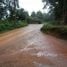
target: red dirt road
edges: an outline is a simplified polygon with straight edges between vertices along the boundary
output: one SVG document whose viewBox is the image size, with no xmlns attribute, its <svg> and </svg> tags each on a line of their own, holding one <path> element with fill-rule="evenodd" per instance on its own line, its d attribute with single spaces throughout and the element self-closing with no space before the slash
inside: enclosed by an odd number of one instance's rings
<svg viewBox="0 0 67 67">
<path fill-rule="evenodd" d="M 28 27 L 18 29 L 2 34 L 0 34 L 0 67 L 67 67 L 67 41 L 62 40 L 49 35 L 44 34 L 41 32 L 40 31 L 40 27 L 41 29 L 42 25 L 33 25 L 34 24 L 27 26 Z"/>
</svg>

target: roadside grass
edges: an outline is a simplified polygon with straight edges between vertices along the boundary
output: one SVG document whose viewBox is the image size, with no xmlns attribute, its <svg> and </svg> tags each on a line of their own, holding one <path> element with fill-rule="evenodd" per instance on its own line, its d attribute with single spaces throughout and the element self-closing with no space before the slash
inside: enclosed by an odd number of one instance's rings
<svg viewBox="0 0 67 67">
<path fill-rule="evenodd" d="M 0 21 L 0 33 L 1 33 L 11 30 L 18 28 L 23 27 L 28 25 L 26 21 L 15 21 L 3 20 L 5 21 Z"/>
<path fill-rule="evenodd" d="M 49 24 L 44 24 L 44 25 L 41 29 L 42 32 L 53 35 L 60 38 L 67 39 L 67 25 L 55 25 L 51 24 L 47 23 Z"/>
</svg>

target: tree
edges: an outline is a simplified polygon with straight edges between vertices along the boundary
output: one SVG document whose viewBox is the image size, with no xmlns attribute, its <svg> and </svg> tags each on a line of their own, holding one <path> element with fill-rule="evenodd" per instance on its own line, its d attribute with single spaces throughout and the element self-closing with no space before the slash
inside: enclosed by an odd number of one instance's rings
<svg viewBox="0 0 67 67">
<path fill-rule="evenodd" d="M 41 20 L 42 22 L 43 20 L 43 13 L 40 11 L 39 10 L 36 14 L 37 18 Z"/>
<path fill-rule="evenodd" d="M 8 8 L 9 12 L 10 10 L 10 19 L 14 19 L 15 18 L 16 20 L 15 16 L 16 18 L 16 14 L 18 7 L 19 9 L 19 4 L 18 0 L 10 0 L 6 2 L 8 2 L 8 6 L 7 4 Z"/>
<path fill-rule="evenodd" d="M 16 16 L 18 19 L 19 20 L 27 20 L 27 19 L 29 16 L 28 12 L 26 10 L 25 12 L 23 8 L 19 9 L 18 8 L 16 15 Z"/>
<path fill-rule="evenodd" d="M 46 5 L 50 4 L 50 8 L 53 8 L 53 11 L 55 15 L 55 20 L 61 21 L 62 19 L 63 23 L 63 24 L 67 24 L 66 20 L 67 22 L 67 6 L 66 8 L 67 4 L 67 0 L 43 0 L 43 2 L 46 2 Z M 44 7 L 45 7 L 45 6 L 44 5 Z"/>
<path fill-rule="evenodd" d="M 32 12 L 31 15 L 31 22 L 37 23 L 41 23 L 43 20 L 43 15 L 41 11 L 36 12 L 38 13 Z"/>
<path fill-rule="evenodd" d="M 11 19 L 14 15 L 15 16 L 16 9 L 19 7 L 18 0 L 0 0 L 0 19 L 1 19 L 8 16 L 8 12 L 9 10 L 10 14 Z"/>
<path fill-rule="evenodd" d="M 6 4 L 4 0 L 0 0 L 0 19 L 2 19 L 6 17 L 7 15 L 7 13 Z"/>
<path fill-rule="evenodd" d="M 34 11 L 31 13 L 31 17 L 36 17 L 36 13 Z"/>
</svg>

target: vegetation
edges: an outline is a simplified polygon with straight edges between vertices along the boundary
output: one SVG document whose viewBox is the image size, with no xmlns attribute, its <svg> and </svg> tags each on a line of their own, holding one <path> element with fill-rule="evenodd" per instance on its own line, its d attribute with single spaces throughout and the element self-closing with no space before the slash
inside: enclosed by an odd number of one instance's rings
<svg viewBox="0 0 67 67">
<path fill-rule="evenodd" d="M 40 11 L 39 10 L 36 14 L 34 11 L 31 13 L 31 15 L 29 19 L 29 23 L 39 23 L 39 24 L 43 22 L 43 18 L 41 17 L 43 17 L 43 13 Z"/>
<path fill-rule="evenodd" d="M 23 27 L 27 25 L 28 24 L 27 21 L 28 16 L 29 16 L 27 11 L 25 11 L 22 7 L 20 10 L 18 0 L 0 0 L 0 33 L 6 31 L 16 28 Z"/>
<path fill-rule="evenodd" d="M 31 16 L 29 16 L 28 12 L 23 9 L 24 8 L 19 8 L 19 4 L 18 0 L 0 0 L 0 33 L 4 31 L 7 31 L 12 29 L 21 27 L 25 26 L 30 23 L 38 23 L 39 24 L 44 23 L 44 25 L 41 30 L 44 32 L 50 33 L 51 31 L 51 34 L 54 33 L 60 36 L 63 36 L 65 38 L 67 35 L 66 36 L 67 32 L 67 0 L 60 0 L 62 1 L 58 0 L 42 0 L 45 5 L 44 4 L 44 9 L 49 6 L 49 12 L 47 13 L 42 13 L 41 11 L 35 12 L 33 11 L 31 14 Z M 48 23 L 45 23 L 46 22 Z"/>
<path fill-rule="evenodd" d="M 44 8 L 48 6 L 49 4 L 50 8 L 49 6 L 50 10 L 50 13 L 54 13 L 55 19 L 56 20 L 60 22 L 62 24 L 67 24 L 67 0 L 41 0 L 45 3 L 46 3 L 44 7 Z"/>
<path fill-rule="evenodd" d="M 27 22 L 25 21 L 16 21 L 18 22 L 11 20 L 13 21 L 6 20 L 2 20 L 4 21 L 0 21 L 0 33 L 10 30 L 15 29 L 13 28 L 18 28 L 23 27 L 27 25 Z"/>
<path fill-rule="evenodd" d="M 47 13 L 43 13 L 40 11 L 36 12 L 32 12 L 30 17 L 28 18 L 28 22 L 31 23 L 43 23 L 49 21 L 54 21 L 54 18 L 53 14 L 48 14 L 50 13 L 45 14 Z"/>
<path fill-rule="evenodd" d="M 59 25 L 61 26 L 57 25 L 47 24 L 43 24 L 45 25 L 40 29 L 45 33 L 50 34 L 55 36 L 61 38 L 67 39 L 67 26 L 64 25 L 64 26 Z"/>
<path fill-rule="evenodd" d="M 43 0 L 44 4 L 45 2 L 44 8 L 46 8 L 49 4 L 49 8 L 50 10 L 48 14 L 49 14 L 50 14 L 50 16 L 48 15 L 47 21 L 48 19 L 48 18 L 53 17 L 53 18 L 46 23 L 44 25 L 41 29 L 43 32 L 48 33 L 52 35 L 66 39 L 67 39 L 67 0 Z"/>
</svg>

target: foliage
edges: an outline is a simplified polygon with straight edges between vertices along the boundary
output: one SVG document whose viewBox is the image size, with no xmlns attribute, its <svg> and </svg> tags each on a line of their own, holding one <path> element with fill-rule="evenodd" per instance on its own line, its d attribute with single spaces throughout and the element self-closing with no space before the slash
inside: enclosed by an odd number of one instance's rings
<svg viewBox="0 0 67 67">
<path fill-rule="evenodd" d="M 63 25 L 61 24 L 57 21 L 53 20 L 48 20 L 45 22 L 42 23 L 49 24 L 50 26 L 50 24 L 55 26 L 56 25 Z"/>
<path fill-rule="evenodd" d="M 5 3 L 9 5 L 7 5 L 7 9 L 8 9 L 10 13 L 10 17 L 11 19 L 16 18 L 16 11 L 19 7 L 19 3 L 18 0 L 9 0 Z"/>
<path fill-rule="evenodd" d="M 10 12 L 10 17 L 13 17 L 15 14 L 16 9 L 19 7 L 18 2 L 18 0 L 0 0 L 0 19 L 4 19 L 4 17 L 7 18 L 9 16 L 8 11 Z"/>
<path fill-rule="evenodd" d="M 27 22 L 25 21 L 12 21 L 14 20 L 10 21 L 8 20 L 4 20 L 2 21 L 1 19 L 0 24 L 0 33 L 6 31 L 11 30 L 15 28 L 23 27 L 27 25 Z"/>
<path fill-rule="evenodd" d="M 20 10 L 19 5 L 19 4 L 18 0 L 0 0 L 0 32 L 10 30 L 16 28 L 22 27 L 27 25 L 27 19 L 29 16 L 27 11 L 25 11 L 22 7 Z"/>
<path fill-rule="evenodd" d="M 50 11 L 54 11 L 53 12 L 55 15 L 55 20 L 60 21 L 61 24 L 67 24 L 67 0 L 44 0 L 42 1 L 47 3 L 46 4 L 45 6 L 49 4 L 50 4 L 50 9 L 52 9 L 54 9 Z"/>
<path fill-rule="evenodd" d="M 47 7 L 45 6 L 50 4 L 50 9 L 52 9 L 52 10 L 55 15 L 55 20 L 64 22 L 61 24 L 67 24 L 67 0 L 41 0 L 46 3 L 44 7 Z"/>
<path fill-rule="evenodd" d="M 49 15 L 44 15 L 48 18 L 52 17 L 56 20 L 52 20 L 52 22 L 49 18 L 49 21 L 46 23 L 44 25 L 41 29 L 43 32 L 53 35 L 57 37 L 58 37 L 62 38 L 67 39 L 67 25 L 63 25 L 66 24 L 67 24 L 67 0 L 42 0 L 44 3 L 45 4 L 44 7 L 45 9 L 48 5 L 50 10 L 48 14 Z M 50 16 L 50 14 L 51 14 L 51 15 Z M 55 16 L 55 17 L 54 18 L 54 16 Z"/>
<path fill-rule="evenodd" d="M 31 24 L 41 24 L 43 22 L 41 20 L 36 17 L 32 18 L 33 17 L 29 17 L 27 20 L 28 23 Z"/>
<path fill-rule="evenodd" d="M 26 11 L 22 8 L 20 10 L 19 8 L 16 12 L 16 19 L 21 20 L 26 20 L 29 16 L 28 12 Z"/>
<path fill-rule="evenodd" d="M 36 13 L 34 11 L 31 13 L 31 17 L 36 17 Z"/>
<path fill-rule="evenodd" d="M 4 18 L 7 14 L 6 10 L 6 6 L 5 5 L 4 0 L 0 0 L 0 19 Z"/>
<path fill-rule="evenodd" d="M 38 11 L 37 13 L 33 11 L 31 14 L 31 15 L 28 19 L 28 23 L 40 23 L 38 24 L 42 23 L 43 19 L 43 16 L 41 11 Z"/>
<path fill-rule="evenodd" d="M 63 26 L 59 25 L 61 26 L 57 25 L 47 24 L 43 24 L 45 25 L 40 29 L 44 32 L 55 36 L 62 38 L 67 39 L 67 26 Z"/>
<path fill-rule="evenodd" d="M 53 14 L 47 13 L 43 13 L 40 11 L 36 12 L 32 12 L 31 15 L 31 16 L 29 20 L 30 20 L 34 21 L 32 20 L 39 21 L 41 23 L 48 21 L 54 21 L 54 14 L 52 13 Z"/>
</svg>

